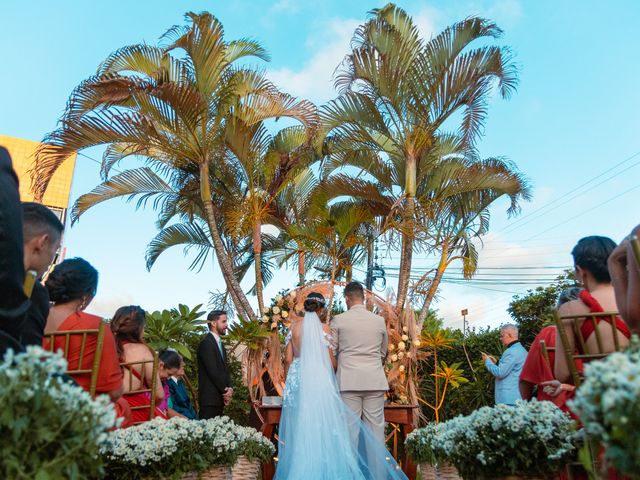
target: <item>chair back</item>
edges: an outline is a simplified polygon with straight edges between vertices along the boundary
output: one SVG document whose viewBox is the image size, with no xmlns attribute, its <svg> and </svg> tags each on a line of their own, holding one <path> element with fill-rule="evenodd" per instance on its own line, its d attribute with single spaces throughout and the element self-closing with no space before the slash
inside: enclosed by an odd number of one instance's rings
<svg viewBox="0 0 640 480">
<path fill-rule="evenodd" d="M 541 339 L 540 344 L 540 346 L 544 362 L 551 372 L 553 372 L 554 368 L 552 364 L 551 363 L 549 353 L 552 352 L 555 354 L 555 348 L 553 347 L 549 347 L 547 346 L 545 341 Z"/>
<path fill-rule="evenodd" d="M 125 380 L 125 393 L 123 393 L 123 399 L 137 394 L 146 393 L 149 397 L 149 405 L 130 405 L 130 411 L 149 409 L 149 421 L 155 417 L 157 384 L 156 380 L 158 372 L 158 356 L 154 353 L 154 359 L 141 361 L 127 362 L 120 363 L 121 368 L 128 374 L 128 382 Z M 145 372 L 149 365 L 152 369 L 152 380 L 151 385 L 146 385 Z M 140 382 L 140 385 L 134 389 L 134 378 Z M 132 372 L 137 371 L 140 375 L 139 380 Z M 141 421 L 133 422 L 134 425 L 144 423 Z"/>
<path fill-rule="evenodd" d="M 101 320 L 98 329 L 70 330 L 58 331 L 45 334 L 43 344 L 48 343 L 48 350 L 52 352 L 56 351 L 56 344 L 59 343 L 58 339 L 62 339 L 63 343 L 62 353 L 68 363 L 67 374 L 73 377 L 84 375 L 90 375 L 89 394 L 95 398 L 97 384 L 103 349 L 105 329 L 105 322 Z M 90 368 L 83 368 L 85 361 L 87 342 L 89 338 L 96 336 L 96 346 L 93 360 Z M 79 355 L 76 368 L 74 368 L 70 361 L 71 346 L 75 349 L 79 340 Z"/>
<path fill-rule="evenodd" d="M 616 325 L 616 320 L 619 316 L 618 312 L 597 312 L 593 313 L 563 316 L 556 315 L 556 324 L 568 366 L 573 382 L 576 387 L 580 386 L 582 379 L 582 370 L 579 364 L 604 358 L 614 351 L 622 351 L 620 339 L 621 334 Z M 592 322 L 594 328 L 593 333 L 596 339 L 596 352 L 586 353 L 586 343 L 587 339 L 583 337 L 581 329 L 582 322 Z M 603 345 L 602 335 L 598 327 L 602 322 L 606 322 L 610 326 L 614 343 L 614 349 L 613 351 L 605 349 Z M 570 344 L 567 333 L 567 328 L 570 328 L 573 333 L 575 340 L 575 348 Z"/>
<path fill-rule="evenodd" d="M 636 263 L 636 268 L 640 270 L 640 240 L 637 236 L 633 235 L 630 237 L 630 241 L 635 259 Z"/>
</svg>

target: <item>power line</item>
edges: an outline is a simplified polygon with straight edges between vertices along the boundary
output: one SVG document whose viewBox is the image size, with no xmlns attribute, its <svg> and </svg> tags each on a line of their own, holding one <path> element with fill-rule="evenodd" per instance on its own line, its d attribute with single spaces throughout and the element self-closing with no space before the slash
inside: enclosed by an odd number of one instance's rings
<svg viewBox="0 0 640 480">
<path fill-rule="evenodd" d="M 606 170 L 567 192 L 554 200 L 523 216 L 494 233 L 496 234 L 504 232 L 508 233 L 512 232 L 533 221 L 542 217 L 542 215 L 523 223 L 520 222 L 546 209 L 574 193 L 631 160 L 640 155 L 640 150 L 625 159 Z M 583 194 L 588 192 L 608 181 L 636 166 L 640 164 L 640 160 L 623 170 L 592 186 L 586 190 L 572 197 L 566 201 L 546 211 L 545 215 L 563 205 Z"/>
</svg>

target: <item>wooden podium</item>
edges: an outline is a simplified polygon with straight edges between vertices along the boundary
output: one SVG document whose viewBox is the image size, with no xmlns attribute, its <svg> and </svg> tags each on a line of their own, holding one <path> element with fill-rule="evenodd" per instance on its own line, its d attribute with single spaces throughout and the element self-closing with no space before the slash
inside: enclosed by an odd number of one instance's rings
<svg viewBox="0 0 640 480">
<path fill-rule="evenodd" d="M 391 423 L 398 425 L 400 432 L 402 442 L 406 437 L 414 428 L 414 416 L 417 405 L 386 405 L 384 411 L 385 421 Z M 261 433 L 274 442 L 274 432 L 275 426 L 279 424 L 281 413 L 281 406 L 263 406 L 260 404 L 256 404 L 256 408 L 262 420 L 262 424 L 260 429 Z M 399 458 L 395 459 L 410 480 L 416 480 L 416 466 L 406 454 L 406 452 Z M 271 480 L 275 472 L 275 464 L 272 460 L 262 465 L 262 480 Z"/>
</svg>

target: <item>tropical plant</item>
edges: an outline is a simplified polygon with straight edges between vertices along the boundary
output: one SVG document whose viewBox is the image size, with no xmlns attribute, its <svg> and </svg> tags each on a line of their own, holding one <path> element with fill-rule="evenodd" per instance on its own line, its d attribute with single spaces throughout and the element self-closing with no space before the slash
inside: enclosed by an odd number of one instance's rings
<svg viewBox="0 0 640 480">
<path fill-rule="evenodd" d="M 563 290 L 577 286 L 574 273 L 566 270 L 564 273 L 560 275 L 549 285 L 545 287 L 538 287 L 534 289 L 528 290 L 526 294 L 514 296 L 508 307 L 508 312 L 515 322 L 518 328 L 520 341 L 528 348 L 536 336 L 545 326 L 554 324 L 554 315 L 557 309 L 558 297 Z"/>
<path fill-rule="evenodd" d="M 412 256 L 414 248 L 414 229 L 420 209 L 416 202 L 420 177 L 430 170 L 438 158 L 433 151 L 443 140 L 444 123 L 459 112 L 461 120 L 458 130 L 463 146 L 471 148 L 481 132 L 487 113 L 487 101 L 494 91 L 507 99 L 517 85 L 517 73 L 508 48 L 487 44 L 470 48 L 476 40 L 497 38 L 503 33 L 493 22 L 477 17 L 470 17 L 449 27 L 427 42 L 420 38 L 417 27 L 407 13 L 393 4 L 371 11 L 371 18 L 356 30 L 352 43 L 352 51 L 346 58 L 336 76 L 336 83 L 341 95 L 324 107 L 322 115 L 326 130 L 331 134 L 331 152 L 336 162 L 347 162 L 367 170 L 387 173 L 384 184 L 400 192 L 398 202 L 394 204 L 395 214 L 393 229 L 401 234 L 401 257 L 397 297 L 397 308 L 404 306 L 408 291 Z"/>
<path fill-rule="evenodd" d="M 92 399 L 88 392 L 65 379 L 66 361 L 58 354 L 47 352 L 39 347 L 30 346 L 26 352 L 16 354 L 10 349 L 0 364 L 0 400 L 2 404 L 2 414 L 0 420 L 2 458 L 0 473 L 2 478 L 19 480 L 36 479 L 69 479 L 100 478 L 103 474 L 103 463 L 98 455 L 99 449 L 106 439 L 106 431 L 117 426 L 115 411 L 106 395 Z"/>
<path fill-rule="evenodd" d="M 105 181 L 87 196 L 79 198 L 73 210 L 73 220 L 93 205 L 115 197 L 139 197 L 138 206 L 153 198 L 153 207 L 159 211 L 159 223 L 164 227 L 175 215 L 188 225 L 195 217 L 203 221 L 182 229 L 177 235 L 194 236 L 201 244 L 209 242 L 213 247 L 230 295 L 240 315 L 255 319 L 255 314 L 239 284 L 233 264 L 235 242 L 225 239 L 224 223 L 219 214 L 223 199 L 237 200 L 241 189 L 229 189 L 226 180 L 237 178 L 238 165 L 229 160 L 234 156 L 228 140 L 232 131 L 240 122 L 248 129 L 259 129 L 264 120 L 279 117 L 290 117 L 310 126 L 316 121 L 316 110 L 313 105 L 280 92 L 262 73 L 237 62 L 247 57 L 269 60 L 268 54 L 258 42 L 246 39 L 226 41 L 222 24 L 210 13 L 187 13 L 185 25 L 172 27 L 162 38 L 168 45 L 161 48 L 143 44 L 124 47 L 111 54 L 99 67 L 96 75 L 82 82 L 72 93 L 58 129 L 47 135 L 37 153 L 34 171 L 34 191 L 41 197 L 54 172 L 73 153 L 98 145 L 107 145 L 102 161 L 102 174 Z M 123 159 L 132 155 L 146 166 L 127 170 L 109 179 L 111 168 Z"/>
<path fill-rule="evenodd" d="M 203 326 L 206 325 L 206 320 L 201 318 L 206 312 L 200 311 L 201 303 L 192 309 L 185 305 L 179 304 L 177 308 L 169 310 L 155 311 L 147 314 L 144 334 L 145 340 L 154 350 L 159 350 L 171 348 L 177 351 L 184 359 L 192 359 L 192 353 L 186 345 L 186 337 L 191 335 L 200 333 L 204 330 Z"/>
</svg>

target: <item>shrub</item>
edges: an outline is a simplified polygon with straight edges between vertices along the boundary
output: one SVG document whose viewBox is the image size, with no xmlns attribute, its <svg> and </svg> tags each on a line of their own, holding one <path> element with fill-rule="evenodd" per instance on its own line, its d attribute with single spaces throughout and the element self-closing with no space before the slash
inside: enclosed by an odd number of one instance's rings
<svg viewBox="0 0 640 480">
<path fill-rule="evenodd" d="M 60 355 L 44 351 L 39 347 L 32 346 L 24 353 L 14 354 L 11 350 L 0 365 L 0 447 L 2 454 L 1 479 L 79 479 L 100 477 L 103 472 L 99 449 L 107 437 L 107 430 L 116 426 L 116 414 L 107 396 L 101 396 L 94 400 L 85 390 L 65 379 L 63 375 L 67 366 L 66 362 Z"/>
</svg>

